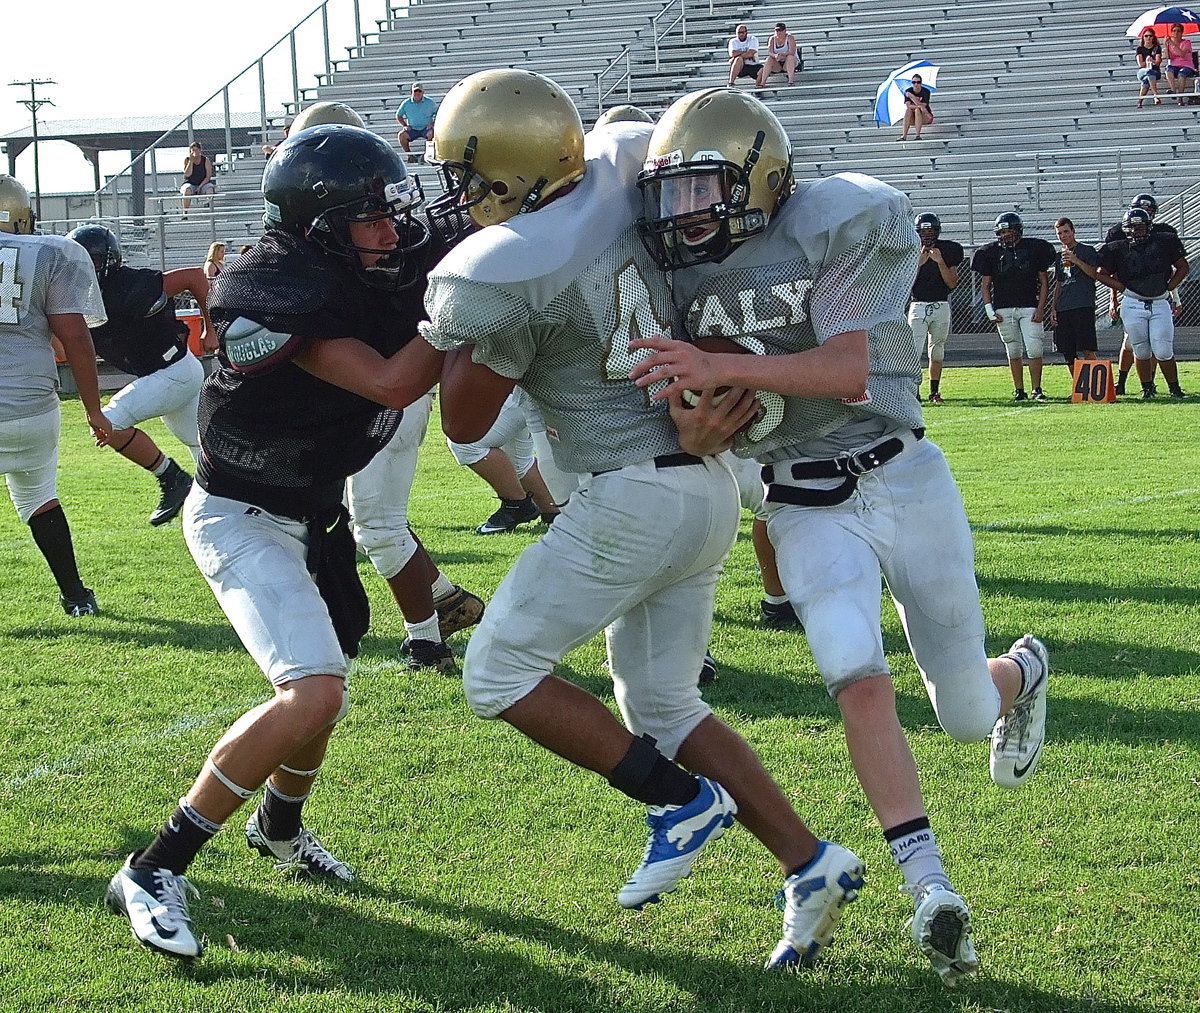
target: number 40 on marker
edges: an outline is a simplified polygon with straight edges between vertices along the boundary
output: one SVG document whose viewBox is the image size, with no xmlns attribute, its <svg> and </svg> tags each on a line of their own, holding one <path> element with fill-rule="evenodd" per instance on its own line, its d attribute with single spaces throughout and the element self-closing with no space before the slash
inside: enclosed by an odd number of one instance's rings
<svg viewBox="0 0 1200 1013">
<path fill-rule="evenodd" d="M 1111 361 L 1077 359 L 1074 364 L 1072 403 L 1113 403 L 1117 401 L 1112 372 L 1112 365 Z"/>
</svg>

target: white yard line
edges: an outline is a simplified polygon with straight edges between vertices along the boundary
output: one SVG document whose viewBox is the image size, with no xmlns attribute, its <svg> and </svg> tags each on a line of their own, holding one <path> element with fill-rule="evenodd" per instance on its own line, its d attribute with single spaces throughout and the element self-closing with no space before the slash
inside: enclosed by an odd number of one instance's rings
<svg viewBox="0 0 1200 1013">
<path fill-rule="evenodd" d="M 1068 515 L 1073 518 L 1086 513 L 1105 512 L 1117 508 L 1188 495 L 1200 495 L 1200 489 L 1182 489 L 1126 499 L 1113 500 L 1087 507 L 1071 507 Z M 971 524 L 973 531 L 1005 530 L 1031 524 L 1036 524 L 1051 520 L 1062 522 L 1066 514 L 1062 508 L 1056 511 L 1029 518 L 1007 520 L 983 524 Z"/>
<path fill-rule="evenodd" d="M 37 764 L 25 773 L 17 774 L 0 785 L 0 790 L 16 792 L 31 784 L 56 775 L 68 773 L 85 766 L 96 766 L 110 758 L 153 746 L 165 740 L 176 738 L 220 722 L 224 719 L 243 713 L 262 697 L 258 696 L 244 704 L 230 706 L 202 714 L 185 714 L 169 726 L 157 732 L 150 732 L 90 745 L 59 759 Z"/>
</svg>

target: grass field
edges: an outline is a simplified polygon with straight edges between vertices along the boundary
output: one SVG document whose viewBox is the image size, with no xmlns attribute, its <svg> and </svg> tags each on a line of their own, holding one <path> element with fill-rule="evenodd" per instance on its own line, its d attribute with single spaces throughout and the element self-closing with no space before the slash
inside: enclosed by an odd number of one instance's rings
<svg viewBox="0 0 1200 1013">
<path fill-rule="evenodd" d="M 1037 776 L 1015 794 L 991 785 L 985 744 L 960 745 L 939 732 L 891 608 L 885 610 L 885 640 L 932 817 L 951 875 L 972 906 L 983 971 L 951 992 L 938 981 L 903 929 L 911 908 L 847 760 L 836 708 L 821 686 L 802 636 L 757 629 L 758 580 L 746 526 L 721 581 L 713 646 L 722 671 L 707 698 L 753 742 L 818 834 L 840 840 L 867 860 L 867 886 L 818 968 L 791 975 L 760 970 L 780 931 L 774 861 L 739 827 L 708 849 L 679 891 L 642 913 L 620 910 L 614 894 L 641 856 L 645 836 L 639 807 L 500 724 L 473 718 L 455 681 L 410 674 L 394 661 L 404 630 L 380 580 L 366 577 L 376 616 L 353 678 L 355 705 L 340 728 L 306 818 L 360 877 L 343 889 L 286 877 L 246 848 L 237 816 L 193 866 L 193 919 L 209 950 L 195 966 L 178 965 L 140 947 L 101 903 L 106 882 L 125 855 L 155 832 L 226 725 L 267 691 L 189 558 L 177 523 L 156 531 L 144 523 L 158 491 L 145 472 L 89 447 L 78 403 L 66 402 L 60 484 L 86 581 L 96 589 L 103 615 L 73 622 L 63 616 L 43 561 L 10 507 L 0 509 L 0 1011 L 199 1011 L 759 1011 L 1195 1011 L 1200 998 L 1200 402 L 1070 406 L 1063 369 L 1048 374 L 1049 405 L 1012 405 L 1006 369 L 946 370 L 946 405 L 926 413 L 931 435 L 948 453 L 977 533 L 977 567 L 992 654 L 1029 630 L 1046 639 L 1053 664 L 1048 743 Z M 430 434 L 410 513 L 427 546 L 453 578 L 486 596 L 537 530 L 486 539 L 471 530 L 493 508 L 480 482 L 455 466 L 438 435 Z M 560 672 L 612 702 L 598 641 L 568 656 Z M 1200 393 L 1200 364 L 1182 366 L 1183 387 Z"/>
</svg>

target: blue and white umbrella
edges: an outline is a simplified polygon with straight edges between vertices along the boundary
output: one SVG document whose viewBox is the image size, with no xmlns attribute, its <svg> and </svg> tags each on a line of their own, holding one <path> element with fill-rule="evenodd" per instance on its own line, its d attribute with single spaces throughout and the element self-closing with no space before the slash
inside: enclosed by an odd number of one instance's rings
<svg viewBox="0 0 1200 1013">
<path fill-rule="evenodd" d="M 1184 35 L 1200 33 L 1200 13 L 1188 7 L 1173 6 L 1171 7 L 1158 7 L 1145 12 L 1129 26 L 1126 33 L 1127 37 L 1138 38 L 1146 28 L 1153 30 L 1158 38 L 1165 38 L 1169 36 L 1170 27 L 1174 24 L 1182 24 Z"/>
<path fill-rule="evenodd" d="M 939 67 L 927 60 L 918 60 L 909 63 L 890 74 L 880 86 L 877 91 L 874 113 L 874 120 L 880 123 L 894 124 L 900 122 L 904 116 L 904 91 L 911 86 L 914 73 L 921 77 L 923 86 L 931 91 L 936 90 L 936 83 Z"/>
</svg>

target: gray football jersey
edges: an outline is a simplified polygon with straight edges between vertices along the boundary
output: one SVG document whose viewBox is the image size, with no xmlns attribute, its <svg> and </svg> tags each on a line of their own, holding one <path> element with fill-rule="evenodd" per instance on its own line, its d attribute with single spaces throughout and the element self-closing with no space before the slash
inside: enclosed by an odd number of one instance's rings
<svg viewBox="0 0 1200 1013">
<path fill-rule="evenodd" d="M 619 122 L 586 135 L 587 173 L 576 189 L 542 209 L 484 229 L 465 239 L 431 272 L 425 301 L 430 323 L 421 325 L 422 335 L 439 350 L 474 344 L 473 360 L 517 381 L 541 411 L 560 471 L 589 472 L 613 469 L 679 451 L 678 437 L 665 402 L 655 402 L 628 378 L 633 363 L 650 352 L 631 353 L 628 343 L 641 335 L 669 334 L 673 309 L 666 280 L 643 248 L 633 225 L 641 204 L 635 181 L 647 148 L 650 125 Z"/>
<path fill-rule="evenodd" d="M 869 372 L 865 396 L 847 401 L 759 394 L 764 411 L 735 445 L 735 453 L 768 462 L 802 455 L 816 456 L 855 446 L 897 424 L 913 428 L 923 425 L 919 402 L 920 354 L 905 316 L 917 267 L 919 247 L 908 197 L 884 183 L 862 174 L 847 173 L 803 183 L 772 219 L 765 233 L 741 244 L 723 261 L 674 272 L 674 295 L 691 338 L 716 335 L 734 339 L 758 354 L 779 355 L 812 349 L 838 333 L 862 329 L 868 334 Z"/>
<path fill-rule="evenodd" d="M 0 233 L 0 421 L 29 417 L 51 410 L 57 402 L 58 376 L 50 340 L 49 314 L 81 313 L 89 327 L 98 327 L 107 320 L 92 260 L 81 245 L 61 237 Z"/>
</svg>

